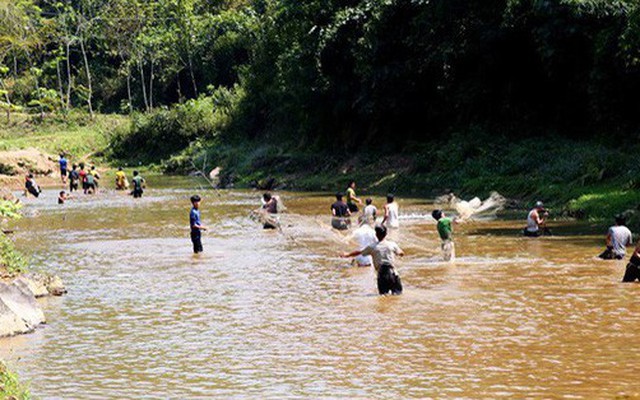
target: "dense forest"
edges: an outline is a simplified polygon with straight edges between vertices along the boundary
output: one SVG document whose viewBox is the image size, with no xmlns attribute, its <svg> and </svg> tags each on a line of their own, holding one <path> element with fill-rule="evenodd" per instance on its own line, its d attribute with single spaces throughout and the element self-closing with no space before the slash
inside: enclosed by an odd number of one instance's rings
<svg viewBox="0 0 640 400">
<path fill-rule="evenodd" d="M 123 147 L 144 149 L 155 158 L 163 158 L 187 146 L 192 140 L 221 137 L 286 141 L 304 146 L 347 149 L 374 144 L 396 150 L 413 143 L 429 143 L 460 127 L 478 126 L 520 139 L 548 131 L 568 138 L 605 136 L 632 137 L 640 122 L 640 6 L 634 0 L 107 0 L 0 0 L 0 109 L 10 124 L 12 112 L 31 113 L 36 120 L 75 112 L 133 114 L 131 130 L 119 140 Z"/>
</svg>

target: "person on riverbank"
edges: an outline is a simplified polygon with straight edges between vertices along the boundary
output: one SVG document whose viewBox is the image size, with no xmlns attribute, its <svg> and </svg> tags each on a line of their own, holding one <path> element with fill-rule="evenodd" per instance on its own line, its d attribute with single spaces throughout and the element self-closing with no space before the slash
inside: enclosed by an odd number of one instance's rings
<svg viewBox="0 0 640 400">
<path fill-rule="evenodd" d="M 384 207 L 384 217 L 381 224 L 387 228 L 391 228 L 395 229 L 399 228 L 399 209 L 398 204 L 395 200 L 395 196 L 392 194 L 387 194 L 387 202 Z"/>
<path fill-rule="evenodd" d="M 261 211 L 261 217 L 263 225 L 263 229 L 277 229 L 279 226 L 278 217 L 277 219 L 278 209 L 278 197 L 274 195 L 273 197 L 271 193 L 267 192 L 263 194 L 263 205 Z"/>
<path fill-rule="evenodd" d="M 600 258 L 606 260 L 622 260 L 626 255 L 626 247 L 632 245 L 632 232 L 625 226 L 626 222 L 626 218 L 622 215 L 615 215 L 615 225 L 609 228 L 606 238 L 606 250 L 598 256 Z"/>
<path fill-rule="evenodd" d="M 346 258 L 355 257 L 360 255 L 367 256 L 372 256 L 372 261 L 376 271 L 378 291 L 380 295 L 384 295 L 388 294 L 397 295 L 401 294 L 403 290 L 401 279 L 395 268 L 395 256 L 404 256 L 404 252 L 396 243 L 386 239 L 387 233 L 387 229 L 381 225 L 376 225 L 375 231 L 377 242 L 363 249 L 341 254 L 341 257 Z"/>
<path fill-rule="evenodd" d="M 350 219 L 351 213 L 346 203 L 344 202 L 343 197 L 344 197 L 343 193 L 337 193 L 336 196 L 336 201 L 331 206 L 332 216 L 332 227 L 338 230 L 347 230 L 350 226 Z"/>
<path fill-rule="evenodd" d="M 453 241 L 453 224 L 458 220 L 446 217 L 443 211 L 439 209 L 437 209 L 432 212 L 432 216 L 437 222 L 437 229 L 441 242 L 441 247 L 444 261 L 455 261 L 455 245 Z"/>
<path fill-rule="evenodd" d="M 192 205 L 190 213 L 190 225 L 191 233 L 190 235 L 193 246 L 193 250 L 195 254 L 203 252 L 203 248 L 201 240 L 201 232 L 208 229 L 201 223 L 200 212 L 201 197 L 199 195 L 195 195 L 190 198 Z"/>
<path fill-rule="evenodd" d="M 40 194 L 42 191 L 36 182 L 33 174 L 29 174 L 26 176 L 25 183 L 25 196 L 27 192 L 28 193 L 32 194 L 34 197 L 38 198 Z"/>
<path fill-rule="evenodd" d="M 372 198 L 368 198 L 364 201 L 366 205 L 363 211 L 363 220 L 369 223 L 375 223 L 377 215 L 377 209 L 373 204 Z"/>
<path fill-rule="evenodd" d="M 543 202 L 537 201 L 534 208 L 528 213 L 527 220 L 527 225 L 523 232 L 525 237 L 538 237 L 542 235 L 550 235 L 551 233 L 546 226 L 546 218 L 550 215 L 545 208 Z"/>
<path fill-rule="evenodd" d="M 359 212 L 359 208 L 358 205 L 361 205 L 362 203 L 361 199 L 358 198 L 355 191 L 356 185 L 356 181 L 350 181 L 347 190 L 346 188 L 347 205 L 351 214 Z"/>
<path fill-rule="evenodd" d="M 144 191 L 145 184 L 145 180 L 141 177 L 138 171 L 134 171 L 133 173 L 133 177 L 132 181 L 133 185 L 133 190 L 131 194 L 132 194 L 134 198 L 141 198 Z"/>
<path fill-rule="evenodd" d="M 124 190 L 128 189 L 129 186 L 128 181 L 122 167 L 119 167 L 118 170 L 115 175 L 115 180 L 116 190 Z"/>
<path fill-rule="evenodd" d="M 77 171 L 78 166 L 75 164 L 73 164 L 72 169 L 69 173 L 69 191 L 72 193 L 74 190 L 77 191 L 79 186 L 80 176 L 78 170 Z"/>
<path fill-rule="evenodd" d="M 59 156 L 60 156 L 59 161 L 59 165 L 61 177 L 62 184 L 66 186 L 66 181 L 68 173 L 68 161 L 65 156 L 62 152 Z"/>
</svg>

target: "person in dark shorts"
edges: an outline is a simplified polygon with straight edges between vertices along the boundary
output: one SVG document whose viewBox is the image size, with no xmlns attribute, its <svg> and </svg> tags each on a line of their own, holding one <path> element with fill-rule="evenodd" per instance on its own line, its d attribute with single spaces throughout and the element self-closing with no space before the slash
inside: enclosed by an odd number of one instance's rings
<svg viewBox="0 0 640 400">
<path fill-rule="evenodd" d="M 626 254 L 626 247 L 632 245 L 632 232 L 625 226 L 626 222 L 626 218 L 621 214 L 615 216 L 615 225 L 609 228 L 606 239 L 606 250 L 597 257 L 606 260 L 621 260 L 625 258 Z"/>
<path fill-rule="evenodd" d="M 95 166 L 91 166 L 90 172 L 93 176 L 94 180 L 95 190 L 97 192 L 99 185 L 100 176 Z"/>
<path fill-rule="evenodd" d="M 208 229 L 202 225 L 200 217 L 200 212 L 201 196 L 195 195 L 190 198 L 192 204 L 192 208 L 190 212 L 190 216 L 191 240 L 193 244 L 193 249 L 195 254 L 203 252 L 203 248 L 201 240 L 201 232 Z"/>
<path fill-rule="evenodd" d="M 87 191 L 87 186 L 86 188 L 87 180 L 86 182 L 87 172 L 85 168 L 85 164 L 81 162 L 79 165 L 79 169 L 78 173 L 80 182 L 82 186 L 82 188 L 85 194 Z"/>
<path fill-rule="evenodd" d="M 130 193 L 132 194 L 134 198 L 141 198 L 144 191 L 143 190 L 145 184 L 145 180 L 140 176 L 138 171 L 134 171 L 133 173 L 133 177 L 132 181 L 133 185 L 133 191 Z"/>
<path fill-rule="evenodd" d="M 344 195 L 341 193 L 336 193 L 336 201 L 331 206 L 332 216 L 333 214 L 332 223 L 332 227 L 339 230 L 345 230 L 349 228 L 350 224 L 350 219 L 351 213 L 347 205 L 343 199 Z"/>
<path fill-rule="evenodd" d="M 34 176 L 33 174 L 28 174 L 26 177 L 25 184 L 25 188 L 27 192 L 31 194 L 35 197 L 39 197 L 41 190 L 40 188 L 35 181 Z"/>
<path fill-rule="evenodd" d="M 84 192 L 86 194 L 95 194 L 96 192 L 96 184 L 95 177 L 92 172 L 93 171 L 88 171 L 85 177 Z"/>
<path fill-rule="evenodd" d="M 625 273 L 622 282 L 633 282 L 640 279 L 640 242 L 636 247 L 626 267 Z"/>
<path fill-rule="evenodd" d="M 79 173 L 77 169 L 78 168 L 76 164 L 73 164 L 72 169 L 69 173 L 69 188 L 70 192 L 77 191 L 79 186 L 80 177 Z"/>
<path fill-rule="evenodd" d="M 62 180 L 63 185 L 66 184 L 66 180 L 68 173 L 68 161 L 65 157 L 64 153 L 61 153 L 60 156 L 59 161 L 59 165 L 61 177 L 61 182 Z"/>
<path fill-rule="evenodd" d="M 401 279 L 395 268 L 395 256 L 404 256 L 402 249 L 394 242 L 385 239 L 387 235 L 387 229 L 381 225 L 376 225 L 375 231 L 378 242 L 363 249 L 341 254 L 342 258 L 349 258 L 361 255 L 366 256 L 372 256 L 373 264 L 377 274 L 377 281 L 378 291 L 380 295 L 392 294 L 397 295 L 401 294 L 403 290 Z"/>
</svg>

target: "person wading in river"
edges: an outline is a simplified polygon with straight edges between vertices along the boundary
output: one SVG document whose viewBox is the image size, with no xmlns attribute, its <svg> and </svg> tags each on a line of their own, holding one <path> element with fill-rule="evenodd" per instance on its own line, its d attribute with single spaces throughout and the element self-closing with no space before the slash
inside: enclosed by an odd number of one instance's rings
<svg viewBox="0 0 640 400">
<path fill-rule="evenodd" d="M 387 194 L 387 202 L 384 207 L 384 217 L 381 224 L 387 228 L 391 228 L 395 229 L 399 228 L 399 209 L 398 204 L 395 200 L 395 196 L 392 194 Z"/>
<path fill-rule="evenodd" d="M 545 209 L 543 204 L 541 201 L 537 201 L 533 209 L 529 213 L 527 217 L 527 225 L 523 232 L 524 236 L 531 237 L 538 237 L 542 235 L 550 235 L 551 233 L 546 226 L 546 219 L 549 214 Z"/>
<path fill-rule="evenodd" d="M 441 240 L 442 241 L 441 246 L 444 261 L 451 261 L 455 260 L 455 246 L 453 240 L 453 228 L 452 224 L 458 221 L 448 217 L 447 218 L 442 210 L 437 209 L 432 212 L 432 216 L 437 222 L 437 230 Z"/>
<path fill-rule="evenodd" d="M 203 252 L 203 248 L 201 240 L 201 231 L 205 231 L 208 229 L 202 225 L 200 217 L 200 210 L 201 198 L 199 195 L 195 195 L 190 198 L 192 205 L 190 213 L 190 224 L 191 232 L 190 236 L 193 244 L 193 250 L 195 254 Z"/>
<path fill-rule="evenodd" d="M 606 250 L 598 256 L 600 258 L 606 260 L 622 260 L 626 255 L 626 246 L 632 246 L 632 232 L 625 226 L 626 218 L 622 215 L 615 215 L 615 225 L 610 227 L 606 239 Z"/>
<path fill-rule="evenodd" d="M 61 177 L 62 184 L 66 186 L 66 180 L 68 172 L 68 161 L 65 157 L 64 153 L 61 153 L 60 156 L 59 161 L 59 165 Z"/>
<path fill-rule="evenodd" d="M 345 230 L 349 228 L 350 224 L 350 218 L 351 213 L 347 205 L 343 200 L 343 194 L 339 192 L 336 196 L 336 201 L 331 206 L 332 216 L 333 214 L 332 223 L 332 227 L 339 230 Z"/>
<path fill-rule="evenodd" d="M 261 211 L 261 217 L 263 225 L 263 229 L 277 229 L 279 225 L 277 216 L 278 212 L 278 200 L 279 200 L 277 196 L 272 196 L 272 194 L 268 192 L 263 194 L 263 205 Z"/>
<path fill-rule="evenodd" d="M 145 180 L 140 176 L 138 171 L 134 171 L 133 174 L 133 180 L 132 178 L 133 186 L 133 191 L 130 193 L 132 194 L 134 198 L 141 198 L 144 191 L 143 189 L 145 185 Z"/>
<path fill-rule="evenodd" d="M 397 296 L 402 293 L 403 289 L 400 277 L 396 271 L 395 266 L 395 256 L 404 256 L 402 249 L 394 242 L 385 239 L 387 235 L 387 229 L 381 225 L 375 226 L 375 232 L 378 242 L 371 245 L 362 250 L 358 250 L 341 254 L 341 257 L 346 258 L 361 256 L 372 256 L 373 264 L 377 274 L 377 281 L 378 291 L 380 295 L 385 295 L 390 293 Z"/>
<path fill-rule="evenodd" d="M 350 181 L 347 190 L 346 188 L 347 205 L 351 214 L 359 212 L 358 204 L 362 205 L 362 201 L 356 195 L 355 189 L 356 187 L 356 181 Z"/>
<path fill-rule="evenodd" d="M 80 178 L 79 172 L 77 170 L 77 165 L 73 163 L 72 169 L 69 173 L 69 190 L 70 192 L 77 191 L 78 189 L 79 182 Z"/>
</svg>

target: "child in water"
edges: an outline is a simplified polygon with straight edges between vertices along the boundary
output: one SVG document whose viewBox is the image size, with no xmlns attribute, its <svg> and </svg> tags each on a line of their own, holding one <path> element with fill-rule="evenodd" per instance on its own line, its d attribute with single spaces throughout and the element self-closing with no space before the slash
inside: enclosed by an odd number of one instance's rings
<svg viewBox="0 0 640 400">
<path fill-rule="evenodd" d="M 67 194 L 64 190 L 59 192 L 58 200 L 58 204 L 64 204 L 71 196 L 68 194 Z"/>
<path fill-rule="evenodd" d="M 138 171 L 134 171 L 133 174 L 133 180 L 132 178 L 133 186 L 133 190 L 131 194 L 132 194 L 134 198 L 141 198 L 143 193 L 143 189 L 145 186 L 145 180 L 140 176 Z"/>
<path fill-rule="evenodd" d="M 193 245 L 193 249 L 195 254 L 203 252 L 203 248 L 201 240 L 201 231 L 205 230 L 206 232 L 207 228 L 202 225 L 200 217 L 200 209 L 201 199 L 199 195 L 195 195 L 190 198 L 192 204 L 192 208 L 190 212 L 190 218 L 191 238 Z"/>
<path fill-rule="evenodd" d="M 452 236 L 453 234 L 453 228 L 452 224 L 458 221 L 447 217 L 442 210 L 437 209 L 432 212 L 432 216 L 437 222 L 437 230 L 442 241 L 441 245 L 444 261 L 451 261 L 455 260 L 455 247 Z"/>
</svg>

